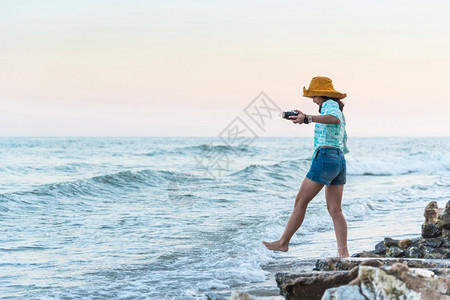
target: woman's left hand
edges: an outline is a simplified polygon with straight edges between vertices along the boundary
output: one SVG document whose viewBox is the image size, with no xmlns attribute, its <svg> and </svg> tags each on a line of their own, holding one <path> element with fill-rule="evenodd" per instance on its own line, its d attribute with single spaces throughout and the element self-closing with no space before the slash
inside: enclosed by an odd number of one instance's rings
<svg viewBox="0 0 450 300">
<path fill-rule="evenodd" d="M 292 120 L 293 123 L 298 124 L 303 124 L 304 122 L 305 114 L 299 110 L 292 110 L 298 112 L 298 115 L 296 116 L 292 116 L 288 117 Z"/>
</svg>

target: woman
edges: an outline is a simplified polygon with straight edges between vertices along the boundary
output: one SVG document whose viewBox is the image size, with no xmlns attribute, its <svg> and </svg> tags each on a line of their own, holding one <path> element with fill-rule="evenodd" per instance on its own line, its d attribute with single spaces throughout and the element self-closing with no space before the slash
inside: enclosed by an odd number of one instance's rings
<svg viewBox="0 0 450 300">
<path fill-rule="evenodd" d="M 315 149 L 310 169 L 305 178 L 296 197 L 293 211 L 281 238 L 276 241 L 262 243 L 270 250 L 287 252 L 290 239 L 302 224 L 308 204 L 325 185 L 325 194 L 328 211 L 332 217 L 338 246 L 339 257 L 349 257 L 347 246 L 347 224 L 341 208 L 343 189 L 346 179 L 346 165 L 344 154 L 348 152 L 346 145 L 347 137 L 345 126 L 345 118 L 342 112 L 344 105 L 340 100 L 347 96 L 335 90 L 332 84 L 332 80 L 326 77 L 314 77 L 308 89 L 303 88 L 303 96 L 311 98 L 319 107 L 320 115 L 307 115 L 297 109 L 298 115 L 290 117 L 295 124 L 304 124 L 315 123 L 314 145 Z"/>
</svg>

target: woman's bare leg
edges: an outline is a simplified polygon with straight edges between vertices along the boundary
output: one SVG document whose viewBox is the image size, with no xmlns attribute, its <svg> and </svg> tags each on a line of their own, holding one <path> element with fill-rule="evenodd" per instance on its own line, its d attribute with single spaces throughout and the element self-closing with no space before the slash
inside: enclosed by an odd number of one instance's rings
<svg viewBox="0 0 450 300">
<path fill-rule="evenodd" d="M 325 187 L 325 193 L 327 205 L 328 210 L 331 216 L 333 221 L 336 238 L 337 240 L 339 257 L 349 257 L 349 254 L 347 246 L 347 224 L 344 215 L 343 216 L 341 205 L 344 185 L 331 185 Z"/>
<path fill-rule="evenodd" d="M 282 251 L 284 252 L 288 251 L 289 242 L 294 233 L 296 232 L 303 222 L 307 206 L 312 199 L 314 198 L 324 185 L 306 178 L 305 178 L 296 197 L 295 202 L 294 209 L 290 217 L 283 234 L 279 240 L 272 242 L 261 242 L 270 250 Z"/>
</svg>

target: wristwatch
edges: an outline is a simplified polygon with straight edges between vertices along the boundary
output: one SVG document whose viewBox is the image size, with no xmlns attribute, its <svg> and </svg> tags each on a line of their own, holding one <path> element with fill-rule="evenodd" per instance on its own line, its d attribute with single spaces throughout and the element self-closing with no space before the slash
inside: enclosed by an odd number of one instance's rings
<svg viewBox="0 0 450 300">
<path fill-rule="evenodd" d="M 303 121 L 304 124 L 308 124 L 309 122 L 308 116 L 306 114 Z"/>
<path fill-rule="evenodd" d="M 312 117 L 312 115 L 308 115 L 308 123 L 312 123 L 313 122 Z"/>
</svg>

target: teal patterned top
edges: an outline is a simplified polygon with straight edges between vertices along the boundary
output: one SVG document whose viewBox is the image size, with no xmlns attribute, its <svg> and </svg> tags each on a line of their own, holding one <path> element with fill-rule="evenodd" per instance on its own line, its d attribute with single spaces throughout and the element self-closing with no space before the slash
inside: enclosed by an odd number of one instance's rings
<svg viewBox="0 0 450 300">
<path fill-rule="evenodd" d="M 346 145 L 347 141 L 347 134 L 345 128 L 346 123 L 345 118 L 342 112 L 340 111 L 338 103 L 332 100 L 327 100 L 322 104 L 321 115 L 331 115 L 336 117 L 340 120 L 340 124 L 329 124 L 317 123 L 315 124 L 314 143 L 314 147 L 315 151 L 312 157 L 315 157 L 317 150 L 322 146 L 326 146 L 338 148 L 343 151 L 344 154 L 348 153 L 349 151 Z"/>
</svg>

